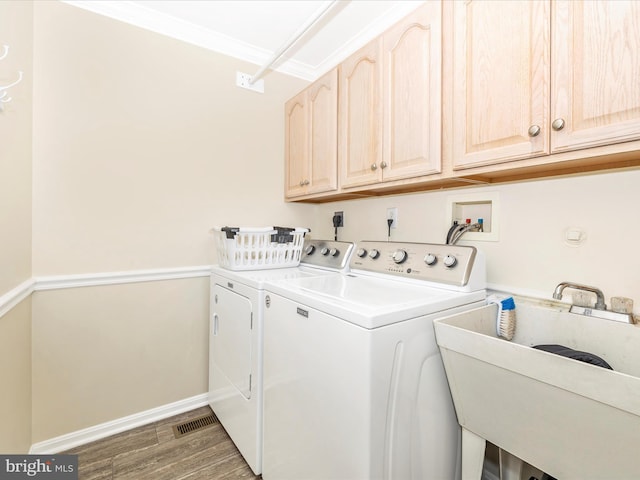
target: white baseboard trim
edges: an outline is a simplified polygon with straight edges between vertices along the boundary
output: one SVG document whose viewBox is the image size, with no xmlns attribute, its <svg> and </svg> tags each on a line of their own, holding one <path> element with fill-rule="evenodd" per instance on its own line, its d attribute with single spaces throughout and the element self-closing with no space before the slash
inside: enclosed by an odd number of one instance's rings
<svg viewBox="0 0 640 480">
<path fill-rule="evenodd" d="M 32 278 L 25 281 L 8 292 L 0 296 L 0 317 L 2 317 L 19 303 L 26 298 L 34 291 L 35 285 L 35 280 Z"/>
<path fill-rule="evenodd" d="M 204 393 L 199 395 L 118 419 L 97 425 L 37 443 L 32 445 L 29 454 L 54 454 L 116 434 L 134 428 L 160 420 L 204 406 L 208 405 L 208 394 Z"/>
</svg>

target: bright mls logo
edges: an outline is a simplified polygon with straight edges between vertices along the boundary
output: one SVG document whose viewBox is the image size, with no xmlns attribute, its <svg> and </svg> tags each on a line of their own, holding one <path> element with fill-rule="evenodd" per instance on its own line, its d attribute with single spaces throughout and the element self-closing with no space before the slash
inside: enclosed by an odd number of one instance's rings
<svg viewBox="0 0 640 480">
<path fill-rule="evenodd" d="M 46 479 L 49 480 L 78 480 L 78 455 L 0 455 L 0 480 Z"/>
</svg>

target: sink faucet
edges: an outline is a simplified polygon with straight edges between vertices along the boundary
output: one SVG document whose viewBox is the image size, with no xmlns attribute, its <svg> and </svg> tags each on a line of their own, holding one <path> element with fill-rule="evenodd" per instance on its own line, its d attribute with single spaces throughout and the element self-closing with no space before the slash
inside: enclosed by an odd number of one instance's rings
<svg viewBox="0 0 640 480">
<path fill-rule="evenodd" d="M 595 294 L 597 298 L 596 300 L 595 307 L 596 310 L 606 310 L 606 306 L 604 296 L 601 290 L 597 288 L 575 283 L 569 282 L 562 282 L 558 284 L 553 294 L 553 298 L 558 300 L 562 299 L 562 293 L 565 288 L 569 288 L 574 289 L 590 292 Z"/>
</svg>

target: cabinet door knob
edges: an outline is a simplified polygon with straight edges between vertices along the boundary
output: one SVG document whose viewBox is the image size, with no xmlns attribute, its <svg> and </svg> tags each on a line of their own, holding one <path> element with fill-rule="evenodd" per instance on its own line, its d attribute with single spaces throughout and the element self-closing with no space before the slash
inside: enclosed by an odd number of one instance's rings
<svg viewBox="0 0 640 480">
<path fill-rule="evenodd" d="M 555 131 L 559 131 L 563 129 L 565 125 L 565 123 L 564 119 L 560 118 L 558 118 L 552 122 L 552 127 Z"/>
<path fill-rule="evenodd" d="M 299 186 L 302 187 L 304 186 L 304 180 L 302 180 L 299 182 Z"/>
<path fill-rule="evenodd" d="M 376 163 L 373 163 L 371 166 L 371 170 L 374 171 L 378 169 L 376 168 L 378 168 Z"/>
<path fill-rule="evenodd" d="M 307 178 L 306 180 L 305 178 L 304 183 L 305 186 L 310 184 L 310 182 Z"/>
<path fill-rule="evenodd" d="M 536 125 L 533 125 L 529 127 L 528 131 L 528 135 L 531 137 L 535 137 L 539 135 L 541 131 L 541 130 L 540 126 Z"/>
<path fill-rule="evenodd" d="M 383 169 L 387 167 L 387 163 L 383 161 L 382 161 L 380 165 L 382 169 Z"/>
</svg>

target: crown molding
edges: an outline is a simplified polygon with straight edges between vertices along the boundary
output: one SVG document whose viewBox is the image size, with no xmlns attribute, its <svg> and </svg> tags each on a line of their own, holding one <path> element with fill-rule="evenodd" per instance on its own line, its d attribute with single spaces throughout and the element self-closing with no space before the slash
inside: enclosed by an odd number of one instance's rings
<svg viewBox="0 0 640 480">
<path fill-rule="evenodd" d="M 62 0 L 64 3 L 170 37 L 260 66 L 270 60 L 273 52 L 249 44 L 200 26 L 143 6 L 130 1 L 96 0 Z M 396 22 L 418 7 L 423 2 L 399 2 L 364 29 L 353 36 L 337 51 L 330 55 L 317 66 L 293 60 L 284 60 L 277 63 L 273 70 L 309 81 L 314 81 Z"/>
</svg>

